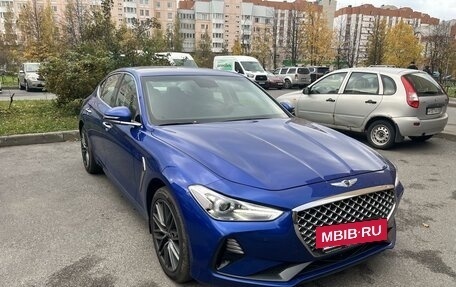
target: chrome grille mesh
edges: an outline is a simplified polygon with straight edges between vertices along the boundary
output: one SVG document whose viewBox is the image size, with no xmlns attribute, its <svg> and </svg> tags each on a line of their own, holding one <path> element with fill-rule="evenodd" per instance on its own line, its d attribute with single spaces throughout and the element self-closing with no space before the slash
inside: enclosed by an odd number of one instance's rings
<svg viewBox="0 0 456 287">
<path fill-rule="evenodd" d="M 316 227 L 318 226 L 354 222 L 368 219 L 387 218 L 390 214 L 395 204 L 395 199 L 394 190 L 391 189 L 382 191 L 359 195 L 341 200 L 325 204 L 310 208 L 297 212 L 296 223 L 300 235 L 310 251 L 318 253 L 316 246 Z"/>
</svg>

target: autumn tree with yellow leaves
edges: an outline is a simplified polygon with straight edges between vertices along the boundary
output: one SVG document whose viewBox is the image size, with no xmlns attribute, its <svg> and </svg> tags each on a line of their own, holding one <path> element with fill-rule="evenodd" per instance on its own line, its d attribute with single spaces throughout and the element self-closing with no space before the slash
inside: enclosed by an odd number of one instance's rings
<svg viewBox="0 0 456 287">
<path fill-rule="evenodd" d="M 419 40 L 414 34 L 412 26 L 401 21 L 396 25 L 388 29 L 385 40 L 386 45 L 385 48 L 384 58 L 384 62 L 390 65 L 394 65 L 398 67 L 407 67 L 412 61 L 417 62 L 421 62 L 421 55 L 422 47 L 419 42 Z"/>
<path fill-rule="evenodd" d="M 23 58 L 29 60 L 43 61 L 56 53 L 58 49 L 57 41 L 58 37 L 58 31 L 54 22 L 54 17 L 52 8 L 49 0 L 48 0 L 44 6 L 38 5 L 36 0 L 32 0 L 25 3 L 19 14 L 18 21 L 18 25 L 21 32 L 23 47 Z"/>
<path fill-rule="evenodd" d="M 326 64 L 332 61 L 335 53 L 333 45 L 334 34 L 327 24 L 327 21 L 323 14 L 313 5 L 308 5 L 306 13 L 299 26 L 299 37 L 302 39 L 300 48 L 300 53 L 305 61 L 312 65 L 321 65 Z"/>
<path fill-rule="evenodd" d="M 251 55 L 259 60 L 263 67 L 268 67 L 270 64 L 272 56 L 272 49 L 271 51 L 272 43 L 272 34 L 269 27 L 256 27 L 256 30 L 253 35 Z"/>
</svg>

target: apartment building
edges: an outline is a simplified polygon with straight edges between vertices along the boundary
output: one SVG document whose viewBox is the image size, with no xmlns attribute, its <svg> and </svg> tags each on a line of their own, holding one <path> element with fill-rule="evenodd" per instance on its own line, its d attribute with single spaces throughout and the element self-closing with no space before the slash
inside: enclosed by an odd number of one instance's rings
<svg viewBox="0 0 456 287">
<path fill-rule="evenodd" d="M 415 11 L 410 8 L 399 8 L 389 5 L 383 5 L 379 8 L 369 4 L 354 7 L 350 6 L 340 9 L 335 12 L 334 23 L 334 28 L 340 37 L 339 40 L 342 43 L 340 49 L 344 53 L 349 53 L 352 61 L 352 65 L 356 66 L 361 64 L 367 56 L 367 49 L 368 37 L 372 32 L 376 20 L 386 20 L 387 27 L 391 27 L 402 21 L 412 26 L 415 32 L 420 39 L 425 39 L 430 32 L 433 26 L 439 24 L 439 19 L 431 17 L 427 14 Z"/>
</svg>

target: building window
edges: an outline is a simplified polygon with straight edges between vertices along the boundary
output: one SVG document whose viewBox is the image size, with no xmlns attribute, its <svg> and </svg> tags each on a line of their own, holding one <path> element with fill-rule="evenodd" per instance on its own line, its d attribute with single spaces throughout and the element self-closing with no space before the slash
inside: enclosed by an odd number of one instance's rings
<svg viewBox="0 0 456 287">
<path fill-rule="evenodd" d="M 167 6 L 168 8 L 172 8 L 172 2 L 167 2 Z"/>
<path fill-rule="evenodd" d="M 172 13 L 168 13 L 168 19 L 172 20 L 173 18 Z"/>
<path fill-rule="evenodd" d="M 160 8 L 160 3 L 158 0 L 156 3 L 156 8 Z"/>
</svg>

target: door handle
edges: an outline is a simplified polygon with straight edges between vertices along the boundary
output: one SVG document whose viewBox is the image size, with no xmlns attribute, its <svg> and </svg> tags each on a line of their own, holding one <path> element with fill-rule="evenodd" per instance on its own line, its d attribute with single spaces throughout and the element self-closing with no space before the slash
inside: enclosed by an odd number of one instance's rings
<svg viewBox="0 0 456 287">
<path fill-rule="evenodd" d="M 372 104 L 376 104 L 377 102 L 372 100 L 368 100 L 366 101 L 365 102 L 365 103 Z"/>
<path fill-rule="evenodd" d="M 335 100 L 331 98 L 326 99 L 327 102 L 335 102 Z"/>
<path fill-rule="evenodd" d="M 111 123 L 107 122 L 103 121 L 105 122 L 102 122 L 102 124 L 105 128 L 107 130 L 111 129 L 113 126 Z"/>
<path fill-rule="evenodd" d="M 84 111 L 89 114 L 93 113 L 91 112 L 93 111 L 89 108 L 85 108 L 85 110 Z"/>
</svg>

